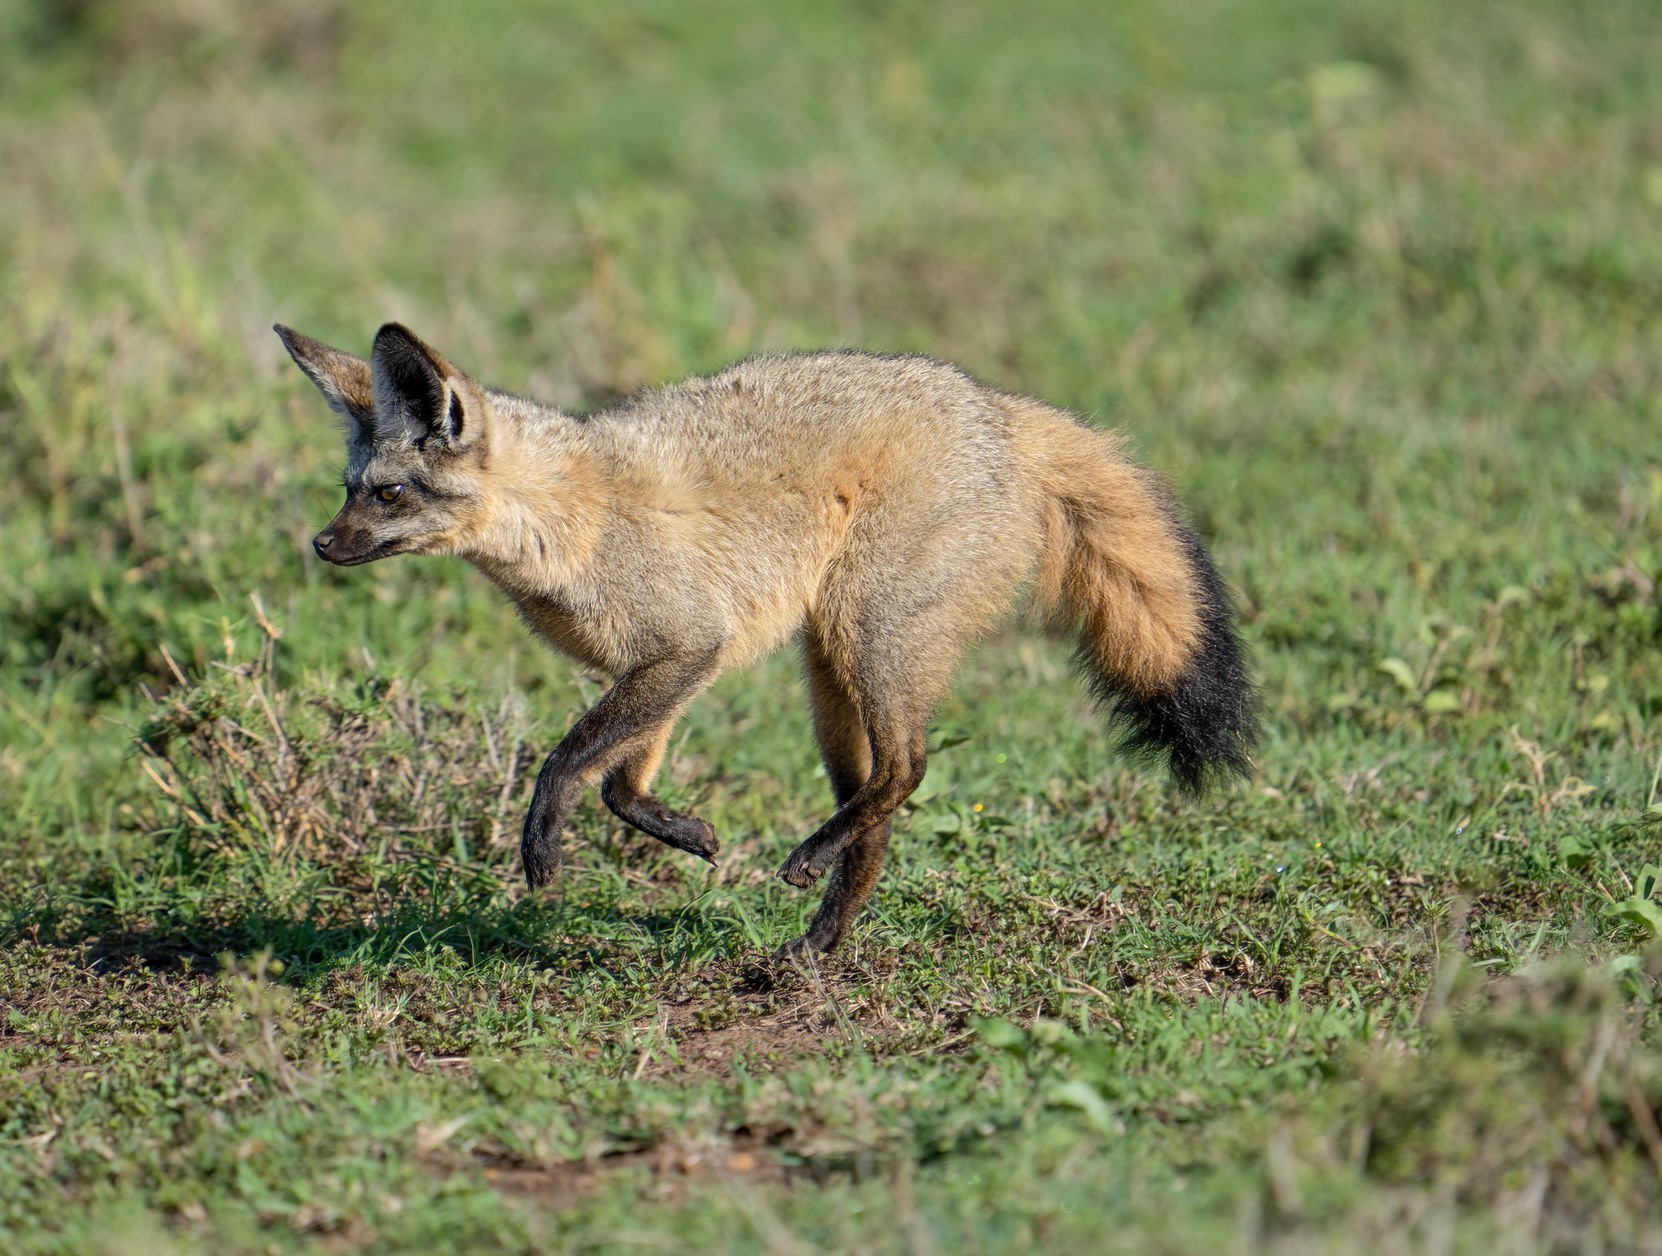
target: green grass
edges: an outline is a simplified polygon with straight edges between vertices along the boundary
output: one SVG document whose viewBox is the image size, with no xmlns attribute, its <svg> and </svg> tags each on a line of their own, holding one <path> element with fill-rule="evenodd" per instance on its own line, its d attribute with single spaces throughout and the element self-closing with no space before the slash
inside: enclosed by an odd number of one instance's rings
<svg viewBox="0 0 1662 1256">
<path fill-rule="evenodd" d="M 1356 3 L 760 6 L 16 0 L 0 13 L 0 432 L 9 453 L 0 514 L 0 1249 L 8 1251 L 1227 1251 L 1512 1252 L 1652 1249 L 1662 1241 L 1662 1020 L 1657 1011 L 1662 582 L 1662 138 L 1653 5 Z M 533 897 L 517 881 L 516 834 L 538 760 L 602 683 L 538 649 L 477 574 L 435 559 L 325 570 L 305 542 L 334 510 L 340 437 L 267 328 L 275 320 L 358 350 L 395 316 L 487 381 L 577 407 L 770 347 L 844 345 L 927 352 L 1122 428 L 1187 501 L 1237 590 L 1268 710 L 1256 782 L 1192 803 L 1116 755 L 1054 646 L 1010 631 L 974 654 L 935 727 L 929 778 L 900 817 L 891 868 L 845 949 L 809 972 L 768 960 L 813 906 L 770 874 L 829 804 L 790 658 L 724 679 L 689 715 L 662 784 L 724 836 L 717 872 L 623 829 L 592 799 L 577 813 L 558 887 Z"/>
</svg>

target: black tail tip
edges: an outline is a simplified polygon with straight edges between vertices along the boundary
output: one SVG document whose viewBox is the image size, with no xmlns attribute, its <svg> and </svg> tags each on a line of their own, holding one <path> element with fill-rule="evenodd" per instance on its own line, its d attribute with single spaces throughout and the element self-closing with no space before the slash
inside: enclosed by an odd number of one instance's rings
<svg viewBox="0 0 1662 1256">
<path fill-rule="evenodd" d="M 1163 758 L 1175 785 L 1187 795 L 1195 796 L 1232 778 L 1250 778 L 1255 770 L 1251 754 L 1260 734 L 1256 695 L 1245 674 L 1197 666 L 1168 692 L 1152 697 L 1117 696 L 1114 712 L 1124 726 L 1122 747 L 1133 756 L 1158 762 Z"/>
<path fill-rule="evenodd" d="M 1201 597 L 1201 631 L 1198 646 L 1187 668 L 1166 691 L 1152 695 L 1132 694 L 1105 677 L 1092 677 L 1098 696 L 1107 701 L 1123 729 L 1122 748 L 1133 756 L 1157 762 L 1164 758 L 1174 784 L 1191 797 L 1232 778 L 1249 778 L 1255 773 L 1252 752 L 1261 735 L 1259 698 L 1249 672 L 1245 650 L 1235 630 L 1233 609 L 1228 591 L 1198 536 L 1184 523 L 1185 543 Z"/>
</svg>

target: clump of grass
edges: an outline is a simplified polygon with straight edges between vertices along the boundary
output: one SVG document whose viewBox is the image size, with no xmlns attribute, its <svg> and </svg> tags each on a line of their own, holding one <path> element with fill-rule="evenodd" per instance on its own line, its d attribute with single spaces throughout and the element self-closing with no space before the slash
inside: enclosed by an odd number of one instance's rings
<svg viewBox="0 0 1662 1256">
<path fill-rule="evenodd" d="M 258 656 L 239 663 L 221 662 L 207 679 L 191 679 L 175 666 L 175 685 L 159 698 L 136 736 L 143 769 L 173 807 L 178 831 L 216 853 L 291 856 L 324 865 L 354 859 L 372 850 L 394 859 L 412 846 L 426 851 L 456 845 L 499 856 L 506 845 L 526 756 L 515 705 L 506 701 L 495 715 L 476 715 L 426 700 L 414 686 L 373 677 L 359 681 L 350 692 L 305 698 L 272 683 L 279 634 L 260 613 L 264 639 Z"/>
<path fill-rule="evenodd" d="M 1651 1204 L 1662 1176 L 1662 1056 L 1652 1038 L 1658 956 L 1639 968 L 1621 964 L 1620 974 L 1576 964 L 1552 963 L 1500 982 L 1485 982 L 1468 969 L 1446 976 L 1438 988 L 1465 987 L 1434 1015 L 1418 1045 L 1388 1039 L 1363 1050 L 1356 1059 L 1357 1085 L 1340 1097 L 1325 1129 L 1324 1159 L 1353 1166 L 1363 1180 L 1449 1208 L 1489 1214 L 1490 1223 L 1523 1239 L 1521 1250 L 1577 1250 L 1598 1233 L 1619 1246 L 1662 1233 L 1662 1221 Z"/>
</svg>

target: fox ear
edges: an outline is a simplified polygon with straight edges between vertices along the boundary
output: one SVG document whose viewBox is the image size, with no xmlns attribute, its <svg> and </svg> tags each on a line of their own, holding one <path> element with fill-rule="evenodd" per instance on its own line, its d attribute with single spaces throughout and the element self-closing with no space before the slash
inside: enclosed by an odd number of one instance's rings
<svg viewBox="0 0 1662 1256">
<path fill-rule="evenodd" d="M 327 345 L 282 325 L 275 325 L 273 329 L 280 338 L 291 357 L 318 389 L 331 408 L 354 424 L 359 431 L 367 434 L 373 428 L 374 404 L 371 365 L 363 359 Z"/>
<path fill-rule="evenodd" d="M 433 446 L 454 451 L 476 433 L 478 416 L 474 415 L 474 394 L 459 371 L 402 325 L 389 322 L 376 335 L 371 356 L 377 437 L 382 440 L 401 439 L 423 450 Z"/>
</svg>

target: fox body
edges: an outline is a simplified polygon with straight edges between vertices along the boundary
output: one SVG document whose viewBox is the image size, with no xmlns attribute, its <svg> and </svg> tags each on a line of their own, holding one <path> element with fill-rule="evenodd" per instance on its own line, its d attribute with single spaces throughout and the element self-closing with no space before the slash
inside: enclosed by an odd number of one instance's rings
<svg viewBox="0 0 1662 1256">
<path fill-rule="evenodd" d="M 792 852 L 778 875 L 799 888 L 832 874 L 810 929 L 786 950 L 834 948 L 870 894 L 885 856 L 893 813 L 924 777 L 926 727 L 964 652 L 1023 592 L 1044 624 L 1076 636 L 1084 676 L 1122 721 L 1131 749 L 1164 755 L 1177 783 L 1194 791 L 1215 774 L 1248 771 L 1257 710 L 1223 585 L 1200 541 L 1154 476 L 1124 459 L 1115 439 L 1040 401 L 1004 394 L 932 359 L 835 353 L 757 357 L 715 375 L 645 392 L 601 412 L 577 417 L 476 383 L 398 324 L 381 327 L 367 361 L 278 326 L 288 352 L 347 423 L 346 504 L 313 543 L 323 560 L 349 566 L 400 553 L 459 555 L 504 590 L 531 629 L 559 650 L 615 678 L 544 762 L 520 844 L 528 884 L 542 886 L 559 866 L 562 824 L 585 786 L 598 780 L 605 805 L 631 826 L 712 862 L 720 844 L 708 822 L 670 810 L 649 792 L 676 719 L 717 675 L 800 639 L 816 731 L 838 809 Z"/>
</svg>

